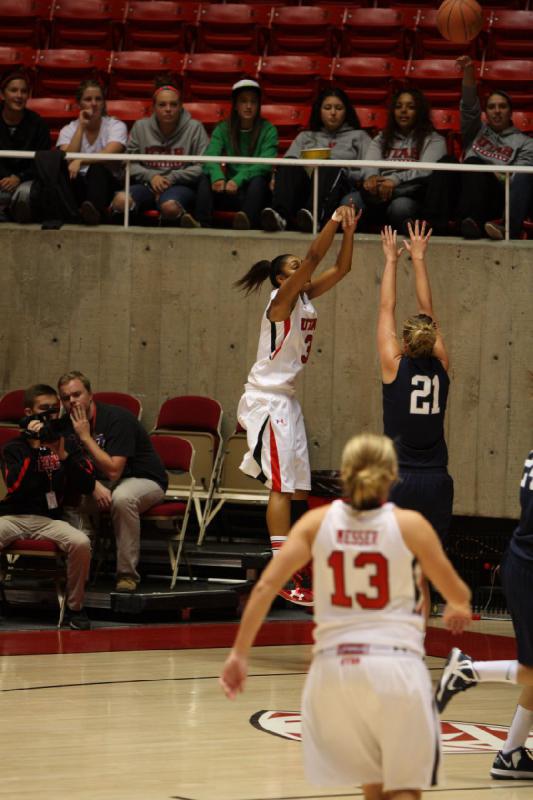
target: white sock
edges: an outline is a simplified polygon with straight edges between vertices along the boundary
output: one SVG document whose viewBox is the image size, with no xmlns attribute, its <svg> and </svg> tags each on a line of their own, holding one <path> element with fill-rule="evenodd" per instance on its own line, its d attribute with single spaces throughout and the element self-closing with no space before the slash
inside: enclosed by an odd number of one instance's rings
<svg viewBox="0 0 533 800">
<path fill-rule="evenodd" d="M 279 550 L 287 539 L 287 536 L 271 536 L 271 544 L 273 555 Z"/>
<path fill-rule="evenodd" d="M 530 731 L 533 726 L 533 711 L 527 709 L 518 705 L 509 730 L 508 736 L 502 748 L 503 753 L 507 753 L 519 747 L 523 747 L 529 735 Z"/>
<path fill-rule="evenodd" d="M 513 684 L 517 684 L 517 676 L 518 662 L 515 660 L 501 660 L 499 661 L 474 661 L 472 665 L 478 681 L 481 682 L 508 682 Z"/>
</svg>

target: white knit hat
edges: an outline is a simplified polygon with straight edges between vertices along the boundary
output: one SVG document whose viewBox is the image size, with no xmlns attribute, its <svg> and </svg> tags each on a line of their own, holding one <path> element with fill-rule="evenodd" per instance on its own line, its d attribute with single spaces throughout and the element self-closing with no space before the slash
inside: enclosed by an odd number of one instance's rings
<svg viewBox="0 0 533 800">
<path fill-rule="evenodd" d="M 243 78 L 235 83 L 232 87 L 232 93 L 233 95 L 238 92 L 245 89 L 252 89 L 256 91 L 260 94 L 261 92 L 261 88 L 258 82 L 252 79 L 248 78 Z"/>
</svg>

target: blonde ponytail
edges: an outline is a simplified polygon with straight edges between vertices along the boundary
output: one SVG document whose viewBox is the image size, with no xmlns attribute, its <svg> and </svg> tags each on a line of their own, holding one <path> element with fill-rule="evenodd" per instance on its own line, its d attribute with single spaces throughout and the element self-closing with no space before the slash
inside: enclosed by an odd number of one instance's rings
<svg viewBox="0 0 533 800">
<path fill-rule="evenodd" d="M 392 441 L 387 437 L 368 433 L 364 433 L 350 439 L 344 448 L 341 465 L 341 476 L 344 486 L 344 493 L 350 500 L 354 508 L 358 510 L 364 510 L 378 507 L 387 497 L 390 486 L 397 479 L 398 473 L 397 459 Z"/>
</svg>

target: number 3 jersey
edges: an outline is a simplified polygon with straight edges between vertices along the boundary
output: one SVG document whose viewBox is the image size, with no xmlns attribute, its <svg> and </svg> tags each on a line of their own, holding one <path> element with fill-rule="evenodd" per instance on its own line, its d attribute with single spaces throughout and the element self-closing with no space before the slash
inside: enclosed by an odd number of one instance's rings
<svg viewBox="0 0 533 800">
<path fill-rule="evenodd" d="M 390 502 L 372 511 L 355 512 L 344 500 L 335 500 L 326 513 L 313 544 L 313 570 L 315 637 L 315 652 L 343 644 L 367 645 L 405 650 L 423 655 L 424 620 L 417 610 L 419 599 L 420 570 L 414 555 L 406 546 L 394 513 L 395 506 Z"/>
<path fill-rule="evenodd" d="M 449 385 L 449 377 L 440 360 L 435 357 L 423 358 L 413 358 L 402 355 L 396 379 L 390 383 L 383 383 L 383 411 L 384 433 L 394 441 L 400 467 L 435 467 L 446 468 L 448 460 L 447 446 L 444 437 L 444 421 Z"/>
<path fill-rule="evenodd" d="M 289 318 L 280 322 L 273 322 L 268 319 L 267 312 L 279 289 L 274 289 L 271 294 L 268 306 L 262 318 L 256 361 L 249 374 L 246 387 L 265 391 L 282 392 L 292 396 L 295 391 L 295 378 L 308 361 L 317 319 L 316 311 L 306 295 L 299 295 Z"/>
</svg>

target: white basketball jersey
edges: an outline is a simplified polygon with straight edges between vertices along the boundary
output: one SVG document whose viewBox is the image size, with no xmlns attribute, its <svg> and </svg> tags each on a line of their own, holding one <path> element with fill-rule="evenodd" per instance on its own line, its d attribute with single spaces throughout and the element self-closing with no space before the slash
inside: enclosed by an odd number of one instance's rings
<svg viewBox="0 0 533 800">
<path fill-rule="evenodd" d="M 402 648 L 423 655 L 424 620 L 415 610 L 418 600 L 419 569 L 414 555 L 406 546 L 395 516 L 393 503 L 387 503 L 378 509 L 356 513 L 344 500 L 335 500 L 327 511 L 313 544 L 313 573 L 315 632 L 315 652 L 342 644 L 379 645 Z"/>
<path fill-rule="evenodd" d="M 269 302 L 262 319 L 259 342 L 256 360 L 249 374 L 246 387 L 268 391 L 277 391 L 294 395 L 294 383 L 297 375 L 308 361 L 317 319 L 316 311 L 306 295 L 299 295 L 289 318 L 280 322 L 273 322 L 268 319 L 267 313 L 271 303 L 279 290 L 275 289 L 271 294 Z"/>
</svg>

